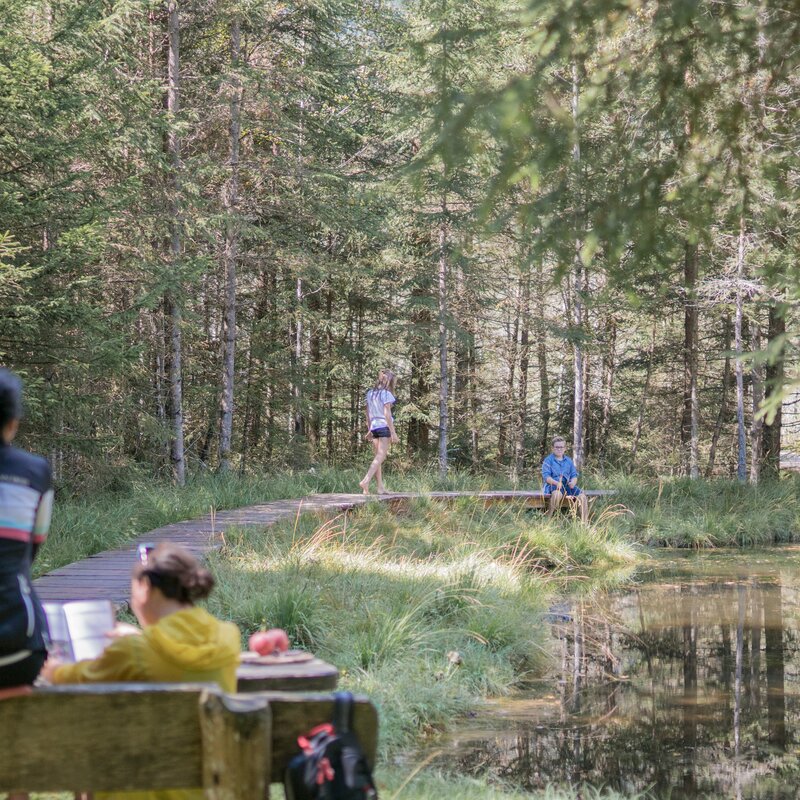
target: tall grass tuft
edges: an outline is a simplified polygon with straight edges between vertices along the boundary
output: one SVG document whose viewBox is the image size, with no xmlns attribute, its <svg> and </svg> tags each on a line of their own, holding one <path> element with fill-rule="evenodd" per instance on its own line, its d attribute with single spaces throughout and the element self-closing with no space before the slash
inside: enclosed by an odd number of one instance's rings
<svg viewBox="0 0 800 800">
<path fill-rule="evenodd" d="M 406 746 L 422 734 L 445 728 L 453 718 L 477 705 L 484 696 L 507 694 L 540 670 L 548 657 L 542 615 L 555 595 L 578 574 L 590 584 L 594 574 L 629 565 L 633 553 L 610 527 L 596 530 L 568 520 L 553 520 L 506 506 L 485 507 L 472 499 L 452 505 L 420 500 L 398 515 L 378 503 L 322 523 L 310 514 L 260 530 L 248 528 L 227 537 L 225 547 L 209 559 L 220 585 L 208 604 L 213 612 L 237 621 L 246 636 L 259 627 L 285 626 L 294 645 L 308 646 L 341 669 L 343 685 L 372 696 L 380 706 L 384 753 Z"/>
<path fill-rule="evenodd" d="M 621 479 L 618 500 L 633 512 L 617 521 L 617 527 L 623 534 L 646 545 L 700 548 L 726 546 L 753 546 L 795 541 L 800 537 L 800 476 L 791 475 L 780 481 L 763 483 L 756 486 L 727 480 L 712 481 L 679 479 L 650 484 L 645 484 L 629 479 Z"/>
<path fill-rule="evenodd" d="M 549 786 L 540 790 L 520 791 L 488 779 L 455 775 L 421 763 L 413 767 L 380 769 L 378 773 L 378 780 L 381 796 L 391 800 L 440 800 L 444 797 L 458 798 L 462 800 L 647 800 L 651 795 L 638 793 L 622 794 L 612 789 L 599 789 L 589 786 Z"/>
</svg>

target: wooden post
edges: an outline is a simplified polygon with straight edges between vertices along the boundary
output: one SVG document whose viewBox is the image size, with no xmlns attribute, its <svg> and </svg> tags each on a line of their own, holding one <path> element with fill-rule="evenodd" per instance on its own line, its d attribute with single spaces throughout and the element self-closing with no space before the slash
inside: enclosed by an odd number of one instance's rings
<svg viewBox="0 0 800 800">
<path fill-rule="evenodd" d="M 271 765 L 271 711 L 268 701 L 264 697 L 221 695 L 205 692 L 200 700 L 200 722 L 202 738 L 202 763 L 203 787 L 209 800 L 268 800 Z"/>
</svg>

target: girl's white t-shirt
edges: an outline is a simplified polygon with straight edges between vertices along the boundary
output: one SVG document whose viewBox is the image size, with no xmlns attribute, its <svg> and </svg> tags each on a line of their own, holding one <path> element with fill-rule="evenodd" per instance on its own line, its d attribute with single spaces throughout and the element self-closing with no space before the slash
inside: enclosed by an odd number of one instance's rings
<svg viewBox="0 0 800 800">
<path fill-rule="evenodd" d="M 388 389 L 369 389 L 366 394 L 367 407 L 370 420 L 370 430 L 388 427 L 388 423 L 384 414 L 384 406 L 386 403 L 393 404 L 397 401 L 394 396 Z"/>
</svg>

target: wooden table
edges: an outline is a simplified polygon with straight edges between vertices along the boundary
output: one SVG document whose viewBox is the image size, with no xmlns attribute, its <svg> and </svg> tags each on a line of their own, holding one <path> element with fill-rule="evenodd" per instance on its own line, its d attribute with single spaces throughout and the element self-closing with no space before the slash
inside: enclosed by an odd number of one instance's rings
<svg viewBox="0 0 800 800">
<path fill-rule="evenodd" d="M 335 689 L 338 682 L 339 672 L 336 667 L 317 658 L 313 660 L 297 663 L 267 665 L 248 663 L 241 664 L 237 670 L 238 692 L 279 691 L 319 691 Z"/>
</svg>

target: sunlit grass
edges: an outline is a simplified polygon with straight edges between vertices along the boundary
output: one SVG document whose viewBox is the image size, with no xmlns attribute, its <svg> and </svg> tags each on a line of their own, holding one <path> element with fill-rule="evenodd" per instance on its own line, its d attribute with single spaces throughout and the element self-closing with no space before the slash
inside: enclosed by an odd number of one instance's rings
<svg viewBox="0 0 800 800">
<path fill-rule="evenodd" d="M 676 479 L 662 482 L 644 482 L 626 475 L 587 476 L 587 485 L 619 490 L 615 497 L 598 501 L 592 511 L 592 530 L 617 533 L 616 545 L 607 539 L 606 547 L 619 546 L 619 558 L 630 541 L 655 546 L 703 547 L 765 544 L 797 540 L 800 535 L 800 476 L 789 476 L 781 481 L 754 486 L 735 482 Z M 72 496 L 62 492 L 57 497 L 51 534 L 35 565 L 37 575 L 112 547 L 121 546 L 135 536 L 172 522 L 201 517 L 213 510 L 222 510 L 315 493 L 341 493 L 358 491 L 359 468 L 323 468 L 273 474 L 221 475 L 206 473 L 196 476 L 183 488 L 134 476 L 121 488 Z M 391 469 L 386 482 L 392 490 L 425 493 L 438 490 L 477 490 L 507 488 L 512 484 L 498 476 L 485 477 L 453 471 L 443 480 L 431 471 Z M 448 517 L 440 517 L 441 502 L 424 498 L 411 508 L 432 510 L 427 524 L 420 527 L 414 547 L 417 553 L 436 551 L 437 525 L 447 531 Z M 571 522 L 569 539 L 578 534 L 568 556 L 554 542 L 547 549 L 557 566 L 567 558 L 579 561 L 593 549 L 583 541 L 585 528 L 567 513 L 562 516 L 562 522 Z M 475 510 L 468 499 L 445 504 L 460 532 L 469 531 L 473 524 L 461 519 L 462 502 L 474 518 Z M 393 530 L 384 516 L 373 520 L 375 539 Z M 538 536 L 541 544 L 548 536 L 563 537 L 563 528 L 542 526 Z M 539 489 L 535 476 L 519 487 Z M 481 525 L 492 524 L 481 514 Z M 538 512 L 531 512 L 529 518 L 542 517 Z"/>
<path fill-rule="evenodd" d="M 323 522 L 310 514 L 263 529 L 248 528 L 227 533 L 224 547 L 210 558 L 219 583 L 210 603 L 211 611 L 236 622 L 246 636 L 260 627 L 285 626 L 295 644 L 308 647 L 341 669 L 343 685 L 371 696 L 381 709 L 381 743 L 384 753 L 395 751 L 429 733 L 444 728 L 487 696 L 507 694 L 541 671 L 549 656 L 543 614 L 557 593 L 579 580 L 585 588 L 602 584 L 613 571 L 619 579 L 636 560 L 636 552 L 609 526 L 588 527 L 568 519 L 553 519 L 508 506 L 484 507 L 480 501 L 466 500 L 445 504 L 421 498 L 397 514 L 379 504 Z"/>
<path fill-rule="evenodd" d="M 619 478 L 619 494 L 615 499 L 634 512 L 619 519 L 617 527 L 633 540 L 649 545 L 700 548 L 727 546 L 753 546 L 795 541 L 800 537 L 800 476 L 790 475 L 779 481 L 752 485 L 726 480 L 713 481 L 680 479 L 649 484 L 627 478 Z"/>
</svg>

